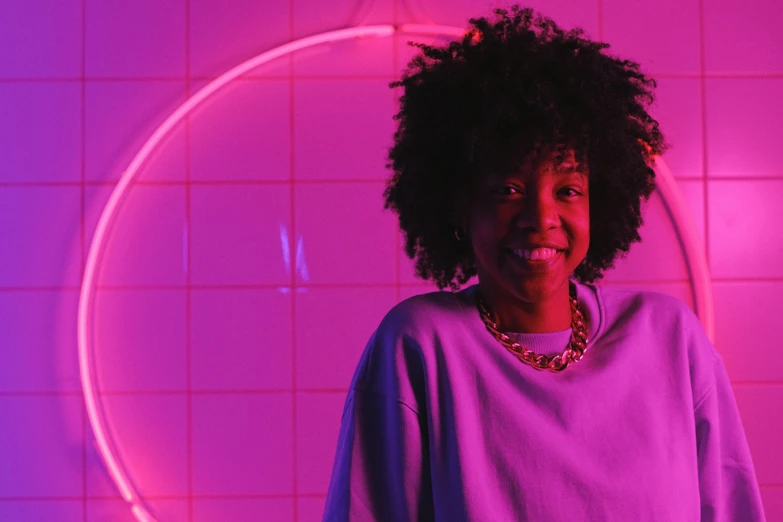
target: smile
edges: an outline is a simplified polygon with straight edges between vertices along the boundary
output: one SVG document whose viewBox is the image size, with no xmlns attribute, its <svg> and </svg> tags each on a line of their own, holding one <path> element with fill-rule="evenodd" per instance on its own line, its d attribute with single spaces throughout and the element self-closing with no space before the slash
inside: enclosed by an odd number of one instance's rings
<svg viewBox="0 0 783 522">
<path fill-rule="evenodd" d="M 563 250 L 558 250 L 547 248 L 538 248 L 530 250 L 514 249 L 507 251 L 515 262 L 516 265 L 524 269 L 542 269 L 546 270 L 560 260 L 564 252 Z"/>
<path fill-rule="evenodd" d="M 540 260 L 545 261 L 550 259 L 557 255 L 561 251 L 550 248 L 536 248 L 534 249 L 514 249 L 510 251 L 515 255 L 520 258 L 530 261 L 536 261 Z"/>
</svg>

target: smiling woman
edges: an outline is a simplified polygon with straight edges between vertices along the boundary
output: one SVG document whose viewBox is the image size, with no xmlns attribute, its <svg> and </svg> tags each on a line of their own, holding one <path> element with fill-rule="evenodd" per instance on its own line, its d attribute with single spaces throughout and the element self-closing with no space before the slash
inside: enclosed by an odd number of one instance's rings
<svg viewBox="0 0 783 522">
<path fill-rule="evenodd" d="M 506 330 L 536 333 L 567 329 L 572 321 L 569 307 L 561 304 L 569 302 L 567 279 L 586 257 L 590 241 L 590 206 L 586 167 L 578 168 L 572 149 L 565 158 L 553 152 L 546 154 L 539 161 L 529 160 L 516 172 L 506 175 L 491 175 L 479 186 L 462 229 L 469 230 L 476 271 L 482 284 L 482 297 L 492 303 L 499 317 L 499 322 Z"/>
<path fill-rule="evenodd" d="M 587 41 L 580 30 L 566 32 L 529 9 L 496 10 L 494 19 L 476 18 L 465 37 L 444 47 L 423 45 L 396 86 L 403 88 L 394 145 L 388 153 L 393 174 L 385 192 L 386 206 L 398 214 L 408 256 L 414 259 L 417 275 L 450 290 L 413 297 L 392 308 L 372 335 L 356 370 L 347 396 L 324 517 L 325 521 L 525 520 L 530 522 L 655 520 L 764 521 L 754 468 L 723 362 L 691 310 L 682 301 L 654 292 L 611 289 L 593 284 L 640 238 L 641 204 L 654 191 L 654 158 L 666 148 L 657 123 L 647 112 L 655 85 L 633 62 L 609 56 L 606 44 Z M 476 275 L 478 284 L 460 288 Z"/>
</svg>

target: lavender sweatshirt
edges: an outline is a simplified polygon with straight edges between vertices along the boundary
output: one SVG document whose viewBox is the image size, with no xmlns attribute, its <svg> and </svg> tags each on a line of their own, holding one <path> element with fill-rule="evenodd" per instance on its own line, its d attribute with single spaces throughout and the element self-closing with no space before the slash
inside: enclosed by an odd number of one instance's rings
<svg viewBox="0 0 783 522">
<path fill-rule="evenodd" d="M 693 312 L 683 302 L 662 294 L 577 284 L 577 297 L 589 323 L 589 347 L 583 359 L 560 374 L 541 372 L 521 363 L 488 333 L 475 307 L 476 285 L 455 293 L 437 292 L 404 300 L 388 313 L 371 338 L 359 362 L 347 396 L 323 521 L 447 521 L 609 522 L 764 521 L 764 516 L 750 453 L 724 366 Z M 570 330 L 540 334 L 511 334 L 520 343 L 540 353 L 561 352 L 569 342 Z"/>
</svg>

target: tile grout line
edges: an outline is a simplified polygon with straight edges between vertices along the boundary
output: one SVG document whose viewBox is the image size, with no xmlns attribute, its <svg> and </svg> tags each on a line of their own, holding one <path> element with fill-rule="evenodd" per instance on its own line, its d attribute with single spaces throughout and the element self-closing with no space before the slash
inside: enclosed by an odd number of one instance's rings
<svg viewBox="0 0 783 522">
<path fill-rule="evenodd" d="M 84 76 L 85 81 L 99 83 L 146 83 L 157 82 L 180 83 L 189 79 L 193 81 L 208 82 L 216 79 L 217 76 L 193 76 L 189 78 L 177 76 L 160 77 L 150 76 L 118 76 L 114 77 L 96 76 Z M 771 79 L 776 80 L 783 79 L 783 72 L 769 72 L 759 71 L 753 72 L 740 71 L 736 72 L 718 72 L 704 73 L 704 77 L 710 79 L 740 79 L 763 80 Z M 294 76 L 297 80 L 312 81 L 376 80 L 381 79 L 392 80 L 390 76 L 378 74 L 336 74 L 332 75 L 303 74 Z M 82 76 L 76 77 L 34 77 L 0 78 L 0 84 L 23 83 L 77 83 L 82 81 Z M 648 70 L 647 73 L 656 78 L 673 79 L 697 79 L 701 77 L 701 73 L 676 72 Z M 232 81 L 241 82 L 278 82 L 287 80 L 289 76 L 273 75 L 254 75 L 249 73 Z"/>
<path fill-rule="evenodd" d="M 86 0 L 81 0 L 81 62 L 80 95 L 81 101 L 80 116 L 81 120 L 80 181 L 80 201 L 81 205 L 80 224 L 80 255 L 81 281 L 83 285 L 85 266 L 86 230 L 85 222 L 86 218 L 86 97 Z M 82 432 L 82 490 L 83 494 L 82 505 L 83 522 L 88 522 L 88 508 L 87 451 L 90 435 L 89 423 L 83 389 L 81 390 Z"/>
<path fill-rule="evenodd" d="M 395 301 L 400 303 L 402 294 L 401 284 L 401 253 L 402 247 L 400 233 L 398 226 L 399 221 L 396 218 L 393 229 L 394 233 L 394 250 L 395 260 L 394 269 L 395 273 L 394 277 L 395 283 Z M 399 53 L 399 39 L 395 32 L 392 36 L 392 58 L 393 76 L 396 78 L 400 74 Z M 398 0 L 392 0 L 392 21 L 395 28 L 399 25 L 399 4 Z M 390 89 L 393 100 L 393 107 L 397 108 L 397 96 L 394 89 Z"/>
<path fill-rule="evenodd" d="M 597 23 L 598 40 L 601 41 L 603 40 L 604 27 L 603 26 L 603 11 L 604 13 L 603 4 L 603 0 L 597 0 L 597 11 L 598 25 Z"/>
<path fill-rule="evenodd" d="M 236 186 L 240 187 L 253 186 L 273 186 L 288 185 L 292 183 L 290 179 L 268 180 L 247 178 L 249 179 L 223 180 L 192 180 L 188 182 L 176 180 L 134 180 L 134 186 L 158 187 L 197 186 Z M 70 187 L 114 187 L 118 181 L 93 181 L 87 180 L 83 183 L 79 181 L 49 182 L 45 181 L 25 182 L 0 182 L 0 188 L 47 188 Z M 321 179 L 298 179 L 293 182 L 294 185 L 329 185 L 336 184 L 340 185 L 353 184 L 384 184 L 388 178 L 351 178 L 341 179 L 337 178 Z M 752 175 L 746 176 L 714 176 L 708 179 L 713 183 L 744 183 L 748 182 L 765 183 L 778 183 L 783 182 L 783 174 L 767 176 Z M 705 175 L 698 176 L 675 176 L 676 182 L 705 181 Z"/>
<path fill-rule="evenodd" d="M 215 494 L 211 495 L 207 494 L 198 496 L 203 500 L 262 500 L 283 499 L 292 498 L 291 494 L 224 494 L 226 495 Z M 0 504 L 7 502 L 80 502 L 83 498 L 77 495 L 73 496 L 27 496 L 23 497 L 13 496 L 0 497 Z M 178 501 L 187 500 L 187 495 L 178 495 L 174 494 L 168 495 L 147 495 L 147 499 L 158 501 Z M 86 497 L 90 501 L 119 501 L 126 503 L 122 496 L 118 495 L 98 495 Z M 321 499 L 326 498 L 326 493 L 303 493 L 298 496 L 302 498 Z M 766 487 L 778 487 L 774 483 Z M 168 522 L 159 520 L 157 522 Z"/>
<path fill-rule="evenodd" d="M 705 73 L 706 68 L 705 61 L 705 53 L 704 0 L 698 0 L 698 20 L 699 46 L 699 81 L 701 121 L 701 129 L 702 133 L 701 140 L 702 171 L 703 187 L 702 185 L 703 207 L 704 233 L 704 243 L 703 248 L 708 270 L 711 266 L 710 251 L 709 195 L 708 187 L 709 183 L 708 165 L 707 124 L 706 80 Z"/>
<path fill-rule="evenodd" d="M 186 289 L 185 296 L 185 345 L 186 355 L 185 359 L 186 383 L 186 448 L 187 462 L 186 466 L 187 482 L 187 514 L 189 522 L 194 522 L 193 473 L 193 409 L 192 378 L 192 340 L 191 336 L 192 316 L 191 283 L 192 234 L 191 217 L 192 212 L 191 203 L 191 163 L 190 159 L 191 145 L 191 118 L 188 114 L 184 122 L 185 142 L 184 162 L 185 166 L 185 242 L 186 259 L 184 264 Z M 191 14 L 191 0 L 185 0 L 185 95 L 188 100 L 191 94 L 190 64 L 191 58 L 191 50 L 190 46 L 191 32 L 190 18 Z"/>
<path fill-rule="evenodd" d="M 370 289 L 383 288 L 392 288 L 398 284 L 402 288 L 430 288 L 432 285 L 421 282 L 392 281 L 383 282 L 355 283 L 316 283 L 298 284 L 297 288 L 317 290 L 334 290 L 360 288 Z M 96 290 L 108 292 L 150 292 L 185 291 L 189 286 L 184 285 L 104 285 L 96 286 Z M 205 292 L 216 291 L 280 291 L 281 285 L 269 284 L 259 284 L 237 285 L 229 284 L 207 285 L 195 285 L 191 284 L 188 289 Z M 711 282 L 715 285 L 753 285 L 766 284 L 775 285 L 783 283 L 783 277 L 736 278 L 712 277 Z M 689 278 L 675 278 L 673 279 L 628 280 L 606 281 L 595 286 L 605 286 L 666 285 L 689 284 Z M 78 292 L 79 286 L 42 287 L 27 286 L 23 287 L 0 287 L 0 293 L 29 292 Z"/>
<path fill-rule="evenodd" d="M 299 511 L 297 447 L 298 441 L 297 430 L 298 426 L 297 419 L 298 404 L 297 397 L 297 353 L 296 316 L 298 256 L 298 240 L 296 235 L 295 188 L 295 63 L 293 54 L 288 54 L 289 108 L 289 226 L 288 243 L 289 249 L 290 305 L 289 314 L 291 361 L 291 464 L 292 518 L 293 522 L 299 522 Z M 289 14 L 288 21 L 289 41 L 295 41 L 295 0 L 288 0 Z"/>
</svg>

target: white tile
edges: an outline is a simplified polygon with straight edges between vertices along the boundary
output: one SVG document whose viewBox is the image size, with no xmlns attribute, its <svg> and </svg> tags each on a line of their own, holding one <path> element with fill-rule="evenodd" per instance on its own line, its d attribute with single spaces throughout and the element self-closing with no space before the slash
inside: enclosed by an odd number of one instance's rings
<svg viewBox="0 0 783 522">
<path fill-rule="evenodd" d="M 100 397 L 105 410 L 109 432 L 116 444 L 118 455 L 135 487 L 143 497 L 188 495 L 187 406 L 186 398 L 183 394 L 170 395 L 136 394 L 110 395 L 102 394 Z M 87 491 L 89 497 L 116 495 L 117 490 L 102 462 L 98 458 L 96 446 L 91 444 L 88 448 Z"/>
<path fill-rule="evenodd" d="M 774 177 L 783 175 L 783 170 L 777 152 L 781 135 L 779 123 L 783 116 L 783 105 L 779 93 L 783 91 L 783 78 L 720 79 L 706 79 L 707 164 L 709 177 Z"/>
<path fill-rule="evenodd" d="M 122 499 L 88 499 L 87 504 L 87 515 L 86 522 L 138 522 L 137 518 L 133 515 L 129 504 Z M 153 516 L 160 522 L 188 522 L 188 500 L 173 500 L 147 499 L 146 504 Z"/>
<path fill-rule="evenodd" d="M 203 76 L 214 77 L 250 58 L 287 42 L 290 34 L 289 22 L 291 2 L 259 2 L 255 0 L 232 0 L 230 10 L 222 0 L 191 0 L 190 5 L 190 72 L 192 76 Z M 288 73 L 288 59 L 277 60 L 273 67 L 268 67 L 261 71 L 253 71 L 254 75 L 261 73 L 279 75 Z"/>
<path fill-rule="evenodd" d="M 326 496 L 320 496 L 318 497 L 306 497 L 298 499 L 298 518 L 299 522 L 320 522 L 322 519 L 325 506 Z"/>
<path fill-rule="evenodd" d="M 588 38 L 596 38 L 598 34 L 598 2 L 584 1 L 574 2 L 570 0 L 529 0 L 524 3 L 523 7 L 529 7 L 554 20 L 559 27 L 566 30 L 578 27 L 584 29 Z M 459 25 L 467 25 L 467 19 L 470 17 L 487 16 L 492 9 L 487 10 L 488 3 L 481 0 L 462 0 L 473 9 L 465 18 L 464 23 Z M 503 0 L 497 0 L 498 6 L 507 9 L 515 2 Z M 448 8 L 449 4 L 440 0 L 444 13 Z"/>
<path fill-rule="evenodd" d="M 174 500 L 164 499 L 152 499 L 147 502 L 151 511 L 157 518 L 160 522 L 190 522 L 191 520 L 189 513 L 189 501 L 186 499 L 178 499 Z"/>
<path fill-rule="evenodd" d="M 86 493 L 88 497 L 101 499 L 122 501 L 121 494 L 100 455 L 94 437 L 91 432 L 88 438 L 86 450 L 85 469 L 87 480 L 87 489 Z M 111 506 L 104 508 L 110 510 L 116 510 L 117 508 Z M 88 507 L 88 516 L 90 511 Z"/>
<path fill-rule="evenodd" d="M 783 453 L 778 451 L 780 436 L 783 431 L 783 385 L 774 386 L 734 386 L 734 391 L 747 439 L 749 444 L 758 481 L 762 485 L 783 483 Z"/>
<path fill-rule="evenodd" d="M 299 494 L 326 494 L 336 453 L 339 432 L 346 393 L 299 393 L 297 397 L 297 474 Z"/>
<path fill-rule="evenodd" d="M 604 0 L 602 5 L 603 21 L 603 39 L 611 45 L 609 52 L 641 64 L 643 73 L 698 73 L 700 69 L 699 58 L 699 12 L 700 4 L 698 0 L 661 0 L 654 3 L 648 2 L 631 2 L 619 0 Z"/>
<path fill-rule="evenodd" d="M 207 289 L 203 290 L 196 289 L 191 292 L 191 381 L 194 390 L 272 390 L 291 389 L 292 383 L 291 312 L 291 293 L 273 289 L 252 290 L 248 289 Z"/>
<path fill-rule="evenodd" d="M 390 81 L 393 70 L 394 37 L 386 36 L 363 38 L 351 38 L 310 47 L 293 53 L 293 72 L 296 77 L 319 76 L 334 78 L 346 77 L 345 82 L 351 77 L 360 76 L 387 76 Z M 331 3 L 322 5 L 331 7 Z"/>
<path fill-rule="evenodd" d="M 4 231 L 0 237 L 0 252 L 5 252 L 0 258 L 0 286 L 22 287 L 27 286 L 43 286 L 50 287 L 79 285 L 81 276 L 80 255 L 81 197 L 80 188 L 75 186 L 47 187 L 29 187 L 0 187 L 0 227 Z"/>
<path fill-rule="evenodd" d="M 124 77 L 185 76 L 185 52 L 186 8 L 185 2 L 159 2 L 155 0 L 141 0 L 125 3 L 114 3 L 97 0 L 85 0 L 86 19 L 85 54 L 87 75 L 93 77 Z"/>
<path fill-rule="evenodd" d="M 186 194 L 185 185 L 148 185 L 130 184 L 127 189 L 125 199 L 115 210 L 112 221 L 102 237 L 103 248 L 97 262 L 96 281 L 98 285 L 184 285 L 186 275 L 187 263 Z M 92 244 L 98 220 L 114 187 L 102 185 L 86 186 L 85 195 L 87 211 L 85 218 L 85 245 L 88 249 Z"/>
<path fill-rule="evenodd" d="M 192 440 L 193 486 L 195 495 L 282 495 L 291 494 L 293 490 L 292 437 L 292 397 L 290 393 L 280 394 L 245 394 L 195 395 L 192 400 L 193 422 Z"/>
<path fill-rule="evenodd" d="M 683 213 L 692 223 L 695 229 L 700 245 L 701 251 L 705 253 L 705 214 L 704 210 L 705 190 L 705 182 L 701 180 L 687 180 L 679 179 L 676 183 L 685 203 L 685 208 Z"/>
<path fill-rule="evenodd" d="M 707 73 L 720 72 L 783 72 L 783 55 L 779 51 L 783 43 L 780 27 L 783 22 L 783 10 L 777 0 L 757 0 L 753 2 L 744 2 L 740 0 L 711 0 L 703 3 L 704 18 L 705 66 Z"/>
<path fill-rule="evenodd" d="M 7 521 L 20 522 L 41 522 L 46 521 L 69 522 L 84 522 L 84 508 L 82 500 L 48 500 L 32 499 L 25 501 L 11 501 L 4 499 L 0 501 L 0 519 Z"/>
<path fill-rule="evenodd" d="M 45 83 L 14 82 L 0 84 L 0 112 L 4 123 L 0 128 L 0 168 L 2 182 L 73 182 L 81 180 L 82 158 L 82 121 L 81 112 L 82 102 L 80 86 L 74 82 L 49 82 Z"/>
<path fill-rule="evenodd" d="M 299 284 L 313 283 L 318 284 L 395 283 L 395 217 L 383 208 L 383 183 L 339 183 L 312 183 L 295 185 L 295 230 L 297 245 L 297 273 Z"/>
<path fill-rule="evenodd" d="M 141 290 L 137 289 L 109 290 L 101 289 L 96 292 L 91 324 L 97 383 L 102 391 L 164 391 L 185 390 L 187 386 L 186 365 L 186 290 Z"/>
<path fill-rule="evenodd" d="M 310 0 L 293 0 L 291 3 L 293 11 L 293 26 L 295 38 L 300 38 L 332 30 L 341 29 L 348 27 L 393 23 L 394 5 L 394 0 L 377 0 L 373 2 L 358 2 L 354 0 L 333 0 L 327 3 Z"/>
<path fill-rule="evenodd" d="M 612 282 L 635 281 L 657 281 L 686 280 L 688 276 L 684 253 L 680 244 L 674 223 L 671 219 L 658 193 L 653 193 L 649 201 L 642 203 L 642 216 L 645 221 L 639 231 L 641 242 L 632 244 L 626 257 L 619 257 L 616 261 L 614 267 L 606 272 L 606 280 Z"/>
<path fill-rule="evenodd" d="M 86 129 L 85 158 L 85 176 L 88 181 L 110 181 L 119 179 L 141 148 L 159 127 L 187 98 L 187 87 L 184 81 L 122 81 L 102 82 L 88 81 L 85 88 L 85 125 Z M 147 164 L 142 165 L 139 178 L 159 180 L 185 180 L 185 138 L 181 128 L 175 128 L 167 138 L 160 143 Z"/>
<path fill-rule="evenodd" d="M 290 139 L 291 113 L 289 80 L 241 80 L 232 83 L 206 101 L 204 106 L 195 112 L 190 119 L 190 175 L 192 180 L 205 181 L 250 180 L 290 180 L 291 150 Z"/>
<path fill-rule="evenodd" d="M 458 27 L 467 27 L 469 18 L 491 15 L 497 3 L 491 0 L 457 0 L 453 2 L 449 2 L 442 0 L 411 0 L 400 4 L 398 16 L 403 17 L 401 21 L 411 23 L 447 25 Z"/>
<path fill-rule="evenodd" d="M 3 463 L 4 476 L 14 479 L 0 481 L 0 497 L 30 498 L 35 497 L 82 497 L 84 470 L 83 461 L 83 399 L 77 395 L 0 397 L 0 448 L 0 459 Z"/>
<path fill-rule="evenodd" d="M 772 521 L 783 520 L 783 486 L 779 485 L 775 486 L 761 486 L 761 494 L 765 512 L 768 521 Z"/>
<path fill-rule="evenodd" d="M 0 344 L 3 348 L 0 352 L 0 392 L 81 391 L 76 340 L 76 327 L 78 292 L 74 291 L 0 291 Z"/>
<path fill-rule="evenodd" d="M 715 345 L 723 357 L 730 376 L 733 381 L 783 381 L 783 356 L 776 350 L 769 351 L 771 347 L 776 345 L 779 333 L 779 322 L 773 312 L 783 288 L 783 283 L 727 283 L 715 282 L 713 286 L 715 310 Z"/>
<path fill-rule="evenodd" d="M 190 264 L 192 272 L 191 282 L 198 285 L 252 285 L 265 284 L 290 285 L 293 260 L 290 233 L 290 187 L 285 185 L 198 185 L 191 187 L 191 237 Z"/>
<path fill-rule="evenodd" d="M 700 81 L 696 79 L 682 78 L 664 78 L 657 80 L 658 85 L 655 91 L 656 100 L 650 110 L 651 114 L 659 122 L 661 131 L 671 148 L 663 154 L 663 160 L 675 178 L 703 177 L 703 152 L 702 111 Z"/>
<path fill-rule="evenodd" d="M 779 203 L 783 195 L 783 180 L 708 181 L 708 209 L 709 259 L 712 276 L 716 278 L 783 278 L 783 240 L 778 225 L 783 219 L 783 208 Z"/>
<path fill-rule="evenodd" d="M 138 522 L 136 518 L 132 513 L 130 504 L 121 499 L 89 499 L 86 504 L 87 522 Z"/>
<path fill-rule="evenodd" d="M 293 507 L 293 497 L 286 498 L 242 499 L 212 499 L 195 497 L 194 502 L 194 513 L 193 522 L 240 521 L 287 522 L 294 522 Z M 298 521 L 304 520 L 299 516 Z"/>
<path fill-rule="evenodd" d="M 392 144 L 394 130 L 393 111 L 394 95 L 386 80 L 299 80 L 295 82 L 294 101 L 294 167 L 296 180 L 331 180 L 360 179 L 383 180 L 389 176 L 385 166 L 388 149 Z"/>
<path fill-rule="evenodd" d="M 82 42 L 82 0 L 44 0 L 33 2 L 22 0 L 6 0 L 0 4 L 0 48 L 4 49 L 0 76 L 8 78 L 57 77 L 77 77 L 81 75 Z"/>
<path fill-rule="evenodd" d="M 347 389 L 363 351 L 371 335 L 385 315 L 396 303 L 394 287 L 384 288 L 341 288 L 329 289 L 311 288 L 297 295 L 295 317 L 296 332 L 297 388 L 308 388 Z"/>
</svg>

